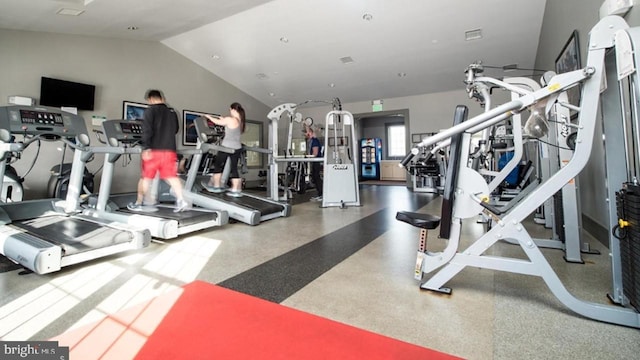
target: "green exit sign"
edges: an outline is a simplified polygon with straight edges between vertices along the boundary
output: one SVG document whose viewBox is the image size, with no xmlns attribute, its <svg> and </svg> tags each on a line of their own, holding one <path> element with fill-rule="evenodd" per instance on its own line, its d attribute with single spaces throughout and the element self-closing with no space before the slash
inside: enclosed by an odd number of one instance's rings
<svg viewBox="0 0 640 360">
<path fill-rule="evenodd" d="M 374 112 L 378 112 L 383 110 L 382 100 L 375 100 L 373 101 L 372 102 L 372 111 Z"/>
</svg>

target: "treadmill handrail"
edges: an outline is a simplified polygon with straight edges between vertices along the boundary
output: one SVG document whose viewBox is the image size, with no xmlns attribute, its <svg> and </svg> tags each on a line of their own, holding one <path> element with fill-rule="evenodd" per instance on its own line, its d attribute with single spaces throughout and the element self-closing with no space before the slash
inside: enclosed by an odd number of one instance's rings
<svg viewBox="0 0 640 360">
<path fill-rule="evenodd" d="M 242 147 L 242 149 L 246 151 L 251 151 L 266 154 L 271 154 L 274 152 L 270 149 L 257 147 L 253 147 L 247 146 L 243 144 Z"/>
<path fill-rule="evenodd" d="M 235 149 L 219 145 L 206 143 L 202 143 L 202 149 L 204 152 L 219 151 L 229 153 L 231 154 L 235 152 Z"/>
</svg>

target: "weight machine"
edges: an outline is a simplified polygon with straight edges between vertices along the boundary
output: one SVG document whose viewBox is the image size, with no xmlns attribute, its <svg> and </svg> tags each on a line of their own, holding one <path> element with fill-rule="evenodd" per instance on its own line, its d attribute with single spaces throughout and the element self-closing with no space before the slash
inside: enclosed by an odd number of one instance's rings
<svg viewBox="0 0 640 360">
<path fill-rule="evenodd" d="M 301 119 L 301 115 L 296 112 L 298 105 L 291 103 L 286 103 L 275 107 L 269 112 L 267 116 L 270 121 L 269 126 L 269 170 L 267 178 L 267 185 L 268 195 L 272 200 L 281 201 L 285 201 L 291 198 L 290 182 L 293 182 L 295 188 L 301 190 L 300 182 L 306 181 L 302 173 L 306 164 L 310 162 L 324 162 L 323 158 L 312 157 L 305 154 L 298 154 L 292 153 L 292 130 L 294 119 Z M 284 155 L 279 155 L 279 142 L 278 135 L 279 123 L 283 115 L 288 116 L 288 126 L 287 147 L 284 152 Z M 283 184 L 283 195 L 280 197 L 280 183 L 279 164 L 285 163 L 287 167 Z"/>
<path fill-rule="evenodd" d="M 640 47 L 640 32 L 638 28 L 630 29 L 621 17 L 611 16 L 604 18 L 591 30 L 587 56 L 587 65 L 582 69 L 553 76 L 544 87 L 467 120 L 466 106 L 456 107 L 454 126 L 421 142 L 400 164 L 406 166 L 421 147 L 430 146 L 446 140 L 451 142 L 451 152 L 441 216 L 400 211 L 395 218 L 421 229 L 415 272 L 416 279 L 421 280 L 424 274 L 435 272 L 427 281 L 421 284 L 421 288 L 444 293 L 451 293 L 451 289 L 443 286 L 467 266 L 537 276 L 543 279 L 556 298 L 574 312 L 588 318 L 631 327 L 640 328 L 640 314 L 633 308 L 606 305 L 584 301 L 576 298 L 567 290 L 522 223 L 527 217 L 580 173 L 588 162 L 592 148 L 601 89 L 606 67 L 607 83 L 611 86 L 621 81 L 628 81 L 635 118 L 628 123 L 637 130 L 636 94 L 640 94 L 640 79 L 636 70 L 640 64 L 632 49 Z M 546 179 L 513 207 L 504 211 L 488 203 L 489 188 L 481 174 L 468 166 L 471 134 L 482 131 L 527 109 L 533 114 L 525 125 L 525 129 L 535 128 L 557 102 L 560 94 L 579 84 L 583 85 L 580 106 L 561 104 L 579 111 L 575 150 L 569 161 L 554 174 Z M 626 156 L 625 135 L 639 133 L 633 131 L 626 133 L 619 120 L 624 119 L 620 91 L 610 88 L 602 94 L 607 157 L 606 165 L 609 187 L 609 199 L 614 199 L 616 190 L 631 176 L 625 161 L 631 158 Z M 620 233 L 617 238 L 611 234 L 610 245 L 614 282 L 614 293 L 610 295 L 613 301 L 625 306 L 630 304 L 637 307 L 638 269 L 638 252 L 626 255 L 621 249 Z M 497 224 L 473 242 L 467 249 L 459 250 L 462 220 L 474 217 L 481 211 L 488 212 Z M 502 239 L 509 239 L 518 244 L 528 259 L 523 259 L 484 255 L 486 250 Z M 448 240 L 446 248 L 439 252 L 427 252 L 427 231 L 440 226 L 440 237 Z M 634 219 L 622 220 L 618 227 L 629 227 L 628 231 L 635 230 L 640 222 Z M 618 223 L 615 205 L 610 201 L 610 227 Z M 638 165 L 638 155 L 628 164 Z M 618 130 L 610 133 L 611 127 Z"/>
<path fill-rule="evenodd" d="M 546 179 L 559 170 L 573 156 L 573 150 L 559 145 L 567 143 L 571 128 L 575 127 L 571 122 L 568 108 L 555 104 L 549 110 L 550 120 L 556 126 L 549 126 L 546 121 L 538 123 L 537 127 L 548 128 L 548 135 L 539 129 L 534 129 L 535 136 L 525 142 L 522 131 L 522 113 L 515 113 L 510 120 L 510 126 L 502 125 L 501 128 L 510 128 L 512 134 L 502 133 L 502 139 L 509 139 L 504 149 L 496 149 L 495 136 L 492 140 L 485 130 L 476 156 L 481 157 L 488 149 L 483 145 L 488 145 L 496 151 L 511 151 L 513 155 L 499 172 L 483 169 L 478 170 L 483 176 L 493 178 L 489 185 L 489 192 L 495 194 L 499 187 L 518 166 L 525 154 L 524 149 L 527 144 L 536 144 L 532 155 L 537 157 L 537 166 L 541 171 L 542 176 L 525 186 L 529 176 L 526 172 L 522 178 L 516 180 L 520 182 L 516 191 L 511 191 L 503 202 L 503 192 L 491 197 L 490 204 L 500 205 L 507 210 L 520 201 L 539 185 L 539 181 Z M 547 199 L 541 207 L 546 227 L 553 228 L 553 239 L 533 239 L 539 247 L 559 249 L 565 251 L 565 260 L 569 262 L 583 263 L 580 253 L 599 253 L 589 250 L 589 243 L 581 243 L 581 220 L 576 185 L 577 179 L 572 179 L 553 197 Z M 467 76 L 467 90 L 470 97 L 478 99 L 487 111 L 491 108 L 490 87 L 497 87 L 510 91 L 512 101 L 521 97 L 534 91 L 540 90 L 541 86 L 531 79 L 522 77 L 506 78 L 501 81 L 493 78 L 478 76 L 484 71 L 480 63 L 470 64 L 466 72 Z M 567 103 L 567 96 L 565 92 L 558 94 L 558 103 Z M 543 79 L 549 80 L 556 73 L 548 72 Z M 531 116 L 537 116 L 538 109 L 532 109 Z M 489 215 L 484 221 L 492 222 Z M 528 169 L 520 172 L 532 171 L 530 165 Z M 535 143 L 537 137 L 543 141 Z"/>
<path fill-rule="evenodd" d="M 289 195 L 286 188 L 283 197 L 280 196 L 278 164 L 296 162 L 301 163 L 322 162 L 324 166 L 323 195 L 322 207 L 338 206 L 343 208 L 349 206 L 360 206 L 359 189 L 357 170 L 357 142 L 355 138 L 354 119 L 351 113 L 341 110 L 341 105 L 339 99 L 334 99 L 332 103 L 334 109 L 326 115 L 325 128 L 324 157 L 313 157 L 309 155 L 289 155 L 288 151 L 291 147 L 292 129 L 292 123 L 296 117 L 302 118 L 296 111 L 300 104 L 286 103 L 273 108 L 267 116 L 270 120 L 269 131 L 269 148 L 271 152 L 269 156 L 268 195 L 272 200 L 287 200 Z M 284 156 L 279 155 L 278 123 L 283 115 L 287 115 L 289 119 L 287 149 Z"/>
<path fill-rule="evenodd" d="M 354 117 L 350 112 L 341 110 L 339 105 L 340 110 L 333 110 L 326 115 L 326 123 L 324 169 L 324 185 L 322 207 L 338 206 L 342 208 L 349 206 L 360 206 L 357 159 L 359 154 L 355 140 Z"/>
<path fill-rule="evenodd" d="M 444 188 L 445 179 L 444 176 L 446 169 L 446 152 L 440 149 L 435 149 L 431 147 L 420 148 L 420 152 L 407 168 L 408 171 L 411 176 L 413 192 L 428 193 L 441 193 Z M 412 141 L 414 146 L 424 139 L 422 138 L 416 141 Z M 425 135 L 431 136 L 436 133 L 430 133 Z"/>
</svg>

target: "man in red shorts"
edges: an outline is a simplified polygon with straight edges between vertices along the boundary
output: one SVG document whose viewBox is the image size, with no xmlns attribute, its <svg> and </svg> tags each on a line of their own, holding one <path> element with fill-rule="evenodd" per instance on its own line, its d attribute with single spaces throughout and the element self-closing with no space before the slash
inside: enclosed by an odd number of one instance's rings
<svg viewBox="0 0 640 360">
<path fill-rule="evenodd" d="M 175 136 L 179 129 L 178 118 L 174 110 L 168 107 L 160 90 L 149 90 L 145 97 L 149 107 L 144 111 L 143 118 L 142 151 L 141 155 L 142 177 L 138 189 L 138 201 L 127 206 L 130 210 L 139 211 L 155 211 L 153 204 L 143 205 L 142 200 L 149 190 L 150 184 L 157 174 L 170 185 L 176 198 L 176 206 L 173 212 L 180 212 L 190 208 L 190 204 L 185 200 L 182 183 L 177 175 L 177 157 Z"/>
</svg>

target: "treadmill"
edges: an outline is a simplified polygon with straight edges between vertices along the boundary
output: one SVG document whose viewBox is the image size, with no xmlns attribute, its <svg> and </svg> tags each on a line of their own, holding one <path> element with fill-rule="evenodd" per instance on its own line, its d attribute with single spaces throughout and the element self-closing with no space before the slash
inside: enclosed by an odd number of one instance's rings
<svg viewBox="0 0 640 360">
<path fill-rule="evenodd" d="M 62 111 L 57 108 L 38 106 L 16 106 L 0 106 L 0 141 L 2 153 L 0 168 L 4 169 L 6 151 L 21 151 L 32 143 L 41 139 L 62 141 L 74 149 L 72 167 L 66 199 L 46 199 L 4 203 L 0 204 L 0 253 L 11 260 L 36 273 L 43 274 L 58 271 L 63 267 L 125 251 L 140 249 L 149 245 L 151 237 L 149 230 L 137 226 L 84 216 L 80 212 L 80 191 L 86 163 L 94 154 L 94 148 L 89 146 L 90 141 L 84 119 L 80 116 Z M 24 141 L 20 143 L 13 143 L 13 136 L 24 136 Z"/>
<path fill-rule="evenodd" d="M 108 146 L 105 157 L 96 207 L 83 210 L 85 215 L 131 224 L 137 224 L 150 230 L 152 237 L 164 239 L 171 239 L 183 234 L 223 225 L 228 224 L 228 215 L 225 211 L 214 209 L 195 208 L 176 213 L 173 206 L 157 204 L 158 211 L 152 212 L 131 211 L 127 208 L 127 204 L 136 201 L 137 193 L 118 194 L 110 195 L 115 163 L 121 155 L 140 154 L 142 149 L 137 146 L 142 137 L 142 121 L 118 119 L 119 120 L 107 120 L 102 123 L 103 130 Z M 185 196 L 189 197 L 189 193 L 185 190 Z"/>
<path fill-rule="evenodd" d="M 233 150 L 213 143 L 220 135 L 215 125 L 209 125 L 207 118 L 199 117 L 193 120 L 198 135 L 196 149 L 188 173 L 185 186 L 185 191 L 191 191 L 190 197 L 194 204 L 205 208 L 220 209 L 224 210 L 228 213 L 229 217 L 249 225 L 257 225 L 264 221 L 280 217 L 287 217 L 291 215 L 291 205 L 244 192 L 242 197 L 231 197 L 223 193 L 212 193 L 203 188 L 199 183 L 195 184 L 200 164 L 204 153 L 221 151 L 228 152 L 233 152 Z"/>
</svg>

